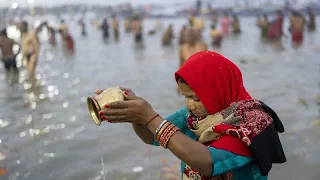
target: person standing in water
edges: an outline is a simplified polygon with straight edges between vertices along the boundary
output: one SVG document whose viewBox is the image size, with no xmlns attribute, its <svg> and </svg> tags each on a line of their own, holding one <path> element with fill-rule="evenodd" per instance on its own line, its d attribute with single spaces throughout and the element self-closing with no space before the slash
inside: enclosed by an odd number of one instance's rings
<svg viewBox="0 0 320 180">
<path fill-rule="evenodd" d="M 277 114 L 274 110 L 262 101 L 252 98 L 245 88 L 241 71 L 233 62 L 222 55 L 212 51 L 201 51 L 191 56 L 186 62 L 174 75 L 176 83 L 185 99 L 185 105 L 167 117 L 161 117 L 151 104 L 142 97 L 138 96 L 130 89 L 121 87 L 125 100 L 105 104 L 99 113 L 102 121 L 110 123 L 127 123 L 131 125 L 137 135 L 144 143 L 156 146 L 161 146 L 181 161 L 180 177 L 184 180 L 267 180 L 270 171 L 274 163 L 285 163 L 287 159 L 278 134 L 285 132 L 285 128 Z M 101 94 L 103 90 L 96 90 L 95 94 Z"/>
<path fill-rule="evenodd" d="M 283 13 L 281 11 L 277 11 L 276 14 L 276 18 L 274 22 L 273 20 L 272 24 L 271 22 L 268 30 L 268 38 L 271 40 L 280 40 L 281 36 L 282 38 L 283 32 Z"/>
<path fill-rule="evenodd" d="M 187 25 L 183 25 L 180 31 L 179 45 L 185 44 L 186 43 L 186 39 Z"/>
<path fill-rule="evenodd" d="M 162 39 L 162 45 L 165 46 L 170 45 L 172 44 L 172 40 L 174 37 L 173 30 L 173 26 L 171 23 L 168 28 L 165 32 Z"/>
<path fill-rule="evenodd" d="M 234 34 L 238 34 L 241 33 L 240 23 L 239 19 L 237 15 L 234 15 L 233 18 L 232 26 L 233 28 L 233 32 Z"/>
<path fill-rule="evenodd" d="M 65 49 L 72 54 L 74 53 L 74 41 L 68 30 L 68 29 L 67 25 L 66 25 L 64 20 L 61 20 L 61 23 L 59 29 L 60 34 L 61 34 L 63 46 L 64 48 Z"/>
<path fill-rule="evenodd" d="M 269 23 L 267 14 L 264 14 L 263 18 L 261 19 L 259 18 L 257 22 L 257 25 L 260 29 L 261 33 L 261 37 L 263 38 L 267 38 L 268 33 Z"/>
<path fill-rule="evenodd" d="M 40 50 L 40 43 L 38 37 L 38 33 L 37 35 L 38 30 L 36 29 L 29 32 L 28 31 L 28 23 L 26 22 L 22 22 L 20 28 L 22 40 L 22 49 L 23 61 L 26 66 L 29 73 L 29 77 L 30 79 L 34 77 L 34 75 L 37 63 Z"/>
<path fill-rule="evenodd" d="M 79 23 L 81 30 L 81 34 L 84 38 L 87 34 L 86 27 L 86 25 L 83 19 L 82 18 L 79 22 Z"/>
<path fill-rule="evenodd" d="M 314 12 L 310 9 L 308 10 L 309 20 L 308 25 L 308 29 L 310 32 L 314 32 L 316 29 L 316 19 L 315 19 L 316 17 Z"/>
<path fill-rule="evenodd" d="M 211 30 L 210 34 L 212 39 L 212 46 L 220 48 L 218 47 L 221 47 L 221 43 L 223 38 L 223 35 L 221 31 L 219 31 L 217 27 L 213 25 L 211 25 Z"/>
<path fill-rule="evenodd" d="M 225 12 L 222 18 L 221 19 L 222 32 L 225 34 L 228 34 L 229 33 L 230 19 L 228 15 L 229 14 Z"/>
<path fill-rule="evenodd" d="M 113 14 L 112 19 L 112 26 L 115 40 L 119 40 L 119 22 L 115 14 L 114 16 Z"/>
<path fill-rule="evenodd" d="M 104 41 L 108 39 L 109 37 L 109 26 L 107 18 L 106 17 L 103 21 L 102 25 L 101 26 L 102 33 L 103 35 L 103 39 Z"/>
<path fill-rule="evenodd" d="M 289 28 L 291 33 L 292 41 L 292 42 L 294 46 L 299 45 L 301 44 L 303 40 L 303 36 L 305 21 L 304 17 L 299 12 L 295 11 L 293 11 L 291 16 L 290 17 L 290 28 Z"/>
<path fill-rule="evenodd" d="M 56 39 L 55 35 L 56 33 L 54 29 L 46 22 L 45 23 L 44 21 L 43 26 L 47 28 L 49 35 L 49 43 L 54 46 L 56 45 Z"/>
<path fill-rule="evenodd" d="M 179 52 L 180 56 L 180 60 L 179 67 L 181 67 L 190 56 L 197 52 L 206 50 L 208 49 L 206 44 L 201 40 L 197 34 L 197 31 L 192 28 L 188 28 L 186 32 L 186 43 L 181 45 L 180 48 Z"/>
<path fill-rule="evenodd" d="M 20 50 L 20 46 L 19 49 L 19 50 L 15 55 L 13 52 L 13 48 L 16 43 L 11 39 L 7 36 L 7 31 L 8 30 L 4 29 L 0 32 L 0 46 L 2 57 L 0 57 L 4 65 L 6 73 L 6 76 L 9 83 L 13 80 L 14 82 L 17 81 L 18 81 L 18 69 L 16 63 L 16 54 L 18 54 Z M 14 74 L 14 78 L 12 79 L 9 78 L 10 72 L 12 70 Z"/>
<path fill-rule="evenodd" d="M 143 32 L 142 21 L 138 15 L 137 15 L 133 18 L 132 27 L 133 31 L 135 35 L 135 42 L 137 43 L 141 43 L 143 40 L 143 34 L 142 34 Z"/>
</svg>

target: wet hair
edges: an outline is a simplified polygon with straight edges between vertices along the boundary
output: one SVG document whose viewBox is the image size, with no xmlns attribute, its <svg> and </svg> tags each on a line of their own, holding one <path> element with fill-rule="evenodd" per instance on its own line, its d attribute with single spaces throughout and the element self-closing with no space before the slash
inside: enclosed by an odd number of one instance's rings
<svg viewBox="0 0 320 180">
<path fill-rule="evenodd" d="M 7 36 L 7 29 L 5 28 L 0 31 L 0 36 Z"/>
<path fill-rule="evenodd" d="M 182 83 L 188 85 L 188 84 L 181 76 L 177 75 L 177 81 L 178 83 Z"/>
</svg>

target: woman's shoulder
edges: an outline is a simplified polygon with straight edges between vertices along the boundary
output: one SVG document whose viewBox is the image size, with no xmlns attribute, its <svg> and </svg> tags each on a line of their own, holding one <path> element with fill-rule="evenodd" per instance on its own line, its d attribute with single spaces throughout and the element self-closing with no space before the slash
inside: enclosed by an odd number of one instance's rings
<svg viewBox="0 0 320 180">
<path fill-rule="evenodd" d="M 176 119 L 176 118 L 183 119 L 187 119 L 189 112 L 187 108 L 188 107 L 184 107 L 180 109 L 168 116 L 168 118 L 173 118 Z M 171 119 L 167 119 L 169 120 Z"/>
</svg>

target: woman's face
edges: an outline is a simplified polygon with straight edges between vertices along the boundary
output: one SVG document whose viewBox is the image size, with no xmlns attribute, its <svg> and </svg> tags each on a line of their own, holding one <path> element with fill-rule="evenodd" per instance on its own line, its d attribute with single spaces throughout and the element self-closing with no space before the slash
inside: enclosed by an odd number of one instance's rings
<svg viewBox="0 0 320 180">
<path fill-rule="evenodd" d="M 200 117 L 204 117 L 208 115 L 208 114 L 207 110 L 203 104 L 193 91 L 187 84 L 178 82 L 178 85 L 182 93 L 185 97 L 186 99 L 186 103 L 188 110 L 194 114 L 195 116 Z"/>
</svg>

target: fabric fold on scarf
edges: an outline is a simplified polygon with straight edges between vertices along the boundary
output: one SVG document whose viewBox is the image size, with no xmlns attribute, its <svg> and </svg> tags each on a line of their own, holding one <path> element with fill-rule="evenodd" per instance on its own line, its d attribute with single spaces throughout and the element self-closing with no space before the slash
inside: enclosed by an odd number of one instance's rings
<svg viewBox="0 0 320 180">
<path fill-rule="evenodd" d="M 254 157 L 259 165 L 260 171 L 263 176 L 266 176 L 272 167 L 272 163 L 282 163 L 287 161 L 277 132 L 284 132 L 284 128 L 276 113 L 269 107 L 262 102 L 255 100 L 244 100 L 236 103 L 232 103 L 230 107 L 220 112 L 210 115 L 203 119 L 199 120 L 195 123 L 191 113 L 188 119 L 189 128 L 199 137 L 198 141 L 209 146 L 229 151 L 235 154 L 251 157 Z M 191 123 L 194 126 L 190 126 Z"/>
</svg>

